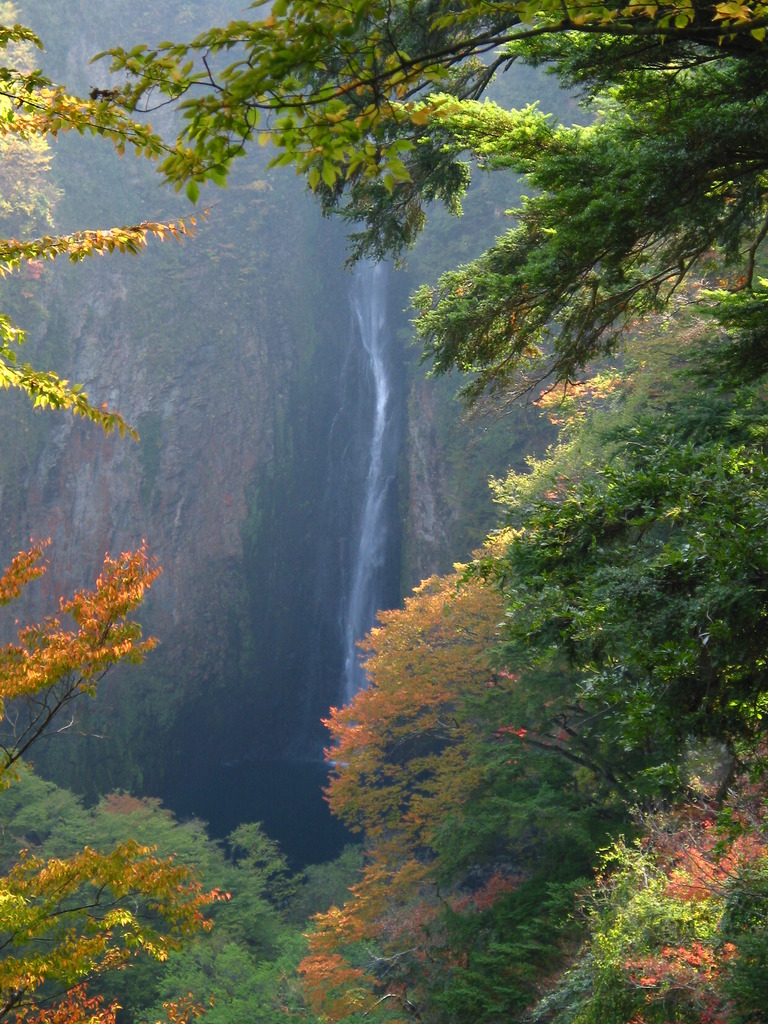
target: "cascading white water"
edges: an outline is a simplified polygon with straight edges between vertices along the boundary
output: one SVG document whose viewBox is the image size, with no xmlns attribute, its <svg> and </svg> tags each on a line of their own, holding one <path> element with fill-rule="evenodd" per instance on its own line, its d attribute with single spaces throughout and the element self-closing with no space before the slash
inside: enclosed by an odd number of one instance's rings
<svg viewBox="0 0 768 1024">
<path fill-rule="evenodd" d="M 371 628 L 380 605 L 380 581 L 387 549 L 386 498 L 393 471 L 387 464 L 387 445 L 391 414 L 391 393 L 392 385 L 387 355 L 386 304 L 386 276 L 384 267 L 379 264 L 368 263 L 357 269 L 350 296 L 350 304 L 374 390 L 373 414 L 368 447 L 368 463 L 356 550 L 353 556 L 348 592 L 344 604 L 343 627 L 344 658 L 342 696 L 348 703 L 365 683 L 365 675 L 360 663 L 357 641 Z"/>
</svg>

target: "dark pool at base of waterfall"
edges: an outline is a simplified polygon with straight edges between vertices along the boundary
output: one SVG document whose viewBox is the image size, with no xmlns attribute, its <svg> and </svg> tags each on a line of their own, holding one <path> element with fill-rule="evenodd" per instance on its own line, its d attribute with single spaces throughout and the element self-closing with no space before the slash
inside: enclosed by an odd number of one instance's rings
<svg viewBox="0 0 768 1024">
<path fill-rule="evenodd" d="M 207 823 L 210 836 L 223 839 L 241 823 L 260 821 L 267 835 L 278 841 L 293 871 L 308 864 L 325 862 L 336 857 L 347 843 L 355 841 L 355 837 L 331 814 L 322 792 L 328 781 L 328 767 L 321 762 L 257 761 L 246 759 L 196 773 L 193 769 L 176 781 L 169 792 L 164 794 L 164 802 L 181 820 L 194 817 Z"/>
</svg>

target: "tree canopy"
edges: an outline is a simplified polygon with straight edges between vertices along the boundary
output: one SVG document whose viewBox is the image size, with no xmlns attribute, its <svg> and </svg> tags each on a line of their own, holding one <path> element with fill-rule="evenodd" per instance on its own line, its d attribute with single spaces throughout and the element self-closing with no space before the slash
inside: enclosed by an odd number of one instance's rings
<svg viewBox="0 0 768 1024">
<path fill-rule="evenodd" d="M 469 178 L 468 158 L 486 169 L 506 168 L 526 176 L 534 192 L 511 212 L 514 225 L 479 259 L 417 294 L 418 330 L 436 373 L 457 369 L 472 375 L 465 389 L 470 398 L 548 378 L 572 381 L 594 357 L 613 352 L 638 318 L 666 308 L 687 281 L 699 288 L 705 278 L 763 303 L 757 256 L 766 233 L 765 170 L 765 12 L 762 4 L 694 3 L 612 6 L 539 2 L 488 4 L 377 3 L 364 0 L 334 6 L 295 2 L 275 3 L 261 20 L 242 20 L 209 30 L 189 43 L 111 51 L 113 69 L 129 76 L 119 100 L 131 114 L 169 102 L 179 103 L 184 123 L 173 152 L 160 163 L 165 176 L 195 197 L 199 180 L 225 181 L 231 162 L 253 140 L 278 146 L 277 164 L 293 163 L 327 208 L 360 226 L 353 238 L 353 255 L 403 255 L 425 223 L 424 205 L 438 198 L 457 211 Z M 578 89 L 588 108 L 582 126 L 559 125 L 535 106 L 512 111 L 480 98 L 494 78 L 517 62 L 548 65 L 563 82 Z"/>
<path fill-rule="evenodd" d="M 40 856 L 26 849 L 0 880 L 0 1019 L 73 1022 L 98 1013 L 112 1019 L 115 1011 L 87 994 L 82 983 L 126 965 L 141 954 L 163 960 L 182 938 L 206 926 L 202 911 L 216 897 L 204 892 L 188 868 L 171 857 L 159 857 L 151 846 L 129 839 L 110 848 L 86 847 L 69 856 Z M 73 711 L 73 702 L 93 694 L 105 673 L 117 662 L 138 662 L 155 642 L 141 639 L 140 626 L 129 618 L 160 571 L 142 549 L 107 560 L 94 589 L 80 591 L 60 604 L 59 615 L 19 629 L 17 643 L 6 644 L 0 652 L 0 786 L 7 788 L 17 782 L 22 758 L 45 731 L 58 726 L 64 711 Z M 0 604 L 9 604 L 45 569 L 41 562 L 44 546 L 39 544 L 17 556 L 0 579 Z"/>
<path fill-rule="evenodd" d="M 330 718 L 332 774 L 328 792 L 331 808 L 352 827 L 364 831 L 367 859 L 344 904 L 316 917 L 308 954 L 299 967 L 311 1007 L 329 1020 L 390 1019 L 481 1021 L 521 1013 L 534 995 L 534 980 L 557 955 L 553 949 L 572 886 L 588 872 L 593 847 L 606 837 L 616 805 L 609 792 L 600 790 L 598 759 L 574 746 L 571 757 L 554 758 L 543 743 L 518 756 L 509 739 L 544 704 L 554 721 L 563 680 L 560 673 L 500 667 L 495 650 L 503 632 L 504 603 L 500 593 L 458 568 L 455 573 L 423 582 L 401 609 L 380 613 L 381 622 L 364 643 L 370 684 L 346 707 L 333 710 Z M 484 551 L 488 558 L 501 553 L 491 545 Z"/>
</svg>

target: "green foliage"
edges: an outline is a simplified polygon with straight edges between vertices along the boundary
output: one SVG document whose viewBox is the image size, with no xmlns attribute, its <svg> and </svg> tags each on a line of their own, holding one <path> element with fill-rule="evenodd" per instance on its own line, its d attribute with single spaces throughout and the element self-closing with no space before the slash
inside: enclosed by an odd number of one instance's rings
<svg viewBox="0 0 768 1024">
<path fill-rule="evenodd" d="M 691 735 L 726 740 L 760 736 L 764 711 L 765 591 L 766 553 L 762 548 L 767 477 L 764 446 L 766 409 L 760 388 L 749 385 L 719 396 L 705 390 L 687 371 L 669 371 L 654 412 L 627 421 L 621 411 L 600 421 L 601 460 L 565 474 L 556 457 L 532 494 L 521 477 L 512 474 L 497 493 L 509 510 L 509 546 L 502 558 L 477 562 L 477 571 L 494 578 L 508 596 L 506 658 L 512 664 L 537 664 L 550 650 L 569 660 L 575 683 L 563 698 L 562 727 L 577 731 L 580 743 L 612 749 L 613 773 L 639 782 L 638 770 L 655 785 L 674 779 L 681 751 Z"/>
<path fill-rule="evenodd" d="M 288 920 L 296 924 L 303 924 L 314 914 L 326 912 L 331 906 L 342 904 L 347 897 L 351 886 L 356 882 L 362 869 L 364 853 L 362 847 L 357 844 L 348 844 L 335 860 L 326 863 L 307 865 L 296 880 L 296 890 L 287 909 Z"/>
<path fill-rule="evenodd" d="M 12 818 L 4 818 L 4 870 L 0 883 L 0 1018 L 67 1021 L 80 1020 L 85 1012 L 102 1006 L 84 993 L 83 982 L 128 965 L 141 955 L 163 961 L 182 938 L 209 926 L 201 912 L 216 896 L 204 893 L 188 867 L 127 836 L 105 847 L 81 846 L 82 832 L 66 854 L 33 849 L 22 841 L 9 858 L 8 844 L 18 842 Z M 18 642 L 4 645 L 0 662 L 0 718 L 2 722 L 0 790 L 22 784 L 17 769 L 21 758 L 72 703 L 95 693 L 100 682 L 114 663 L 138 663 L 154 641 L 142 641 L 140 626 L 129 618 L 159 573 L 142 550 L 105 560 L 104 570 L 92 591 L 83 590 L 60 602 L 59 616 L 18 628 Z M 0 579 L 0 605 L 17 599 L 25 586 L 45 571 L 40 563 L 45 545 L 40 542 L 28 552 L 20 552 Z M 15 800 L 38 847 L 51 813 L 44 785 L 41 800 Z M 79 807 L 66 800 L 55 808 L 77 814 Z M 111 1003 L 102 1009 L 106 1020 L 112 1021 L 116 1007 Z"/>
<path fill-rule="evenodd" d="M 422 146 L 438 161 L 437 172 L 416 175 L 428 196 L 449 187 L 450 168 L 439 165 L 439 148 L 424 127 L 441 102 L 429 92 L 446 87 L 466 98 L 482 91 L 507 58 L 503 52 L 487 66 L 478 58 L 513 42 L 535 41 L 542 35 L 646 36 L 654 46 L 667 39 L 739 52 L 761 37 L 764 14 L 762 4 L 743 5 L 736 14 L 727 3 L 614 9 L 581 3 L 523 2 L 432 5 L 416 0 L 383 7 L 369 0 L 322 8 L 303 0 L 273 4 L 263 19 L 239 20 L 202 32 L 189 43 L 112 49 L 113 69 L 130 74 L 135 84 L 121 94 L 132 110 L 145 103 L 179 101 L 186 122 L 175 150 L 162 165 L 167 176 L 179 185 L 207 179 L 221 181 L 248 140 L 273 141 L 281 150 L 277 163 L 293 163 L 308 175 L 311 187 L 343 190 L 345 183 L 375 178 L 389 194 L 412 179 L 407 158 Z"/>
<path fill-rule="evenodd" d="M 290 1002 L 298 1014 L 302 1006 L 295 970 L 306 946 L 299 930 L 306 920 L 297 916 L 294 928 L 284 926 L 277 905 L 285 906 L 284 858 L 256 824 L 241 825 L 231 837 L 229 856 L 224 846 L 210 839 L 200 821 L 180 823 L 156 800 L 140 800 L 125 794 L 112 794 L 90 809 L 70 793 L 24 770 L 17 785 L 0 794 L 0 814 L 4 823 L 0 861 L 13 864 L 22 845 L 38 857 L 64 857 L 75 851 L 86 834 L 93 849 L 108 849 L 137 834 L 161 854 L 195 866 L 201 880 L 220 895 L 211 911 L 215 931 L 170 954 L 166 966 L 140 960 L 133 970 L 102 979 L 93 988 L 109 1000 L 118 1000 L 125 1020 L 164 1019 L 163 1004 L 190 992 L 196 1004 L 208 1008 L 206 1018 L 224 1024 L 246 1020 L 272 1022 L 282 1018 Z M 306 901 L 307 912 L 315 909 L 310 900 Z"/>
<path fill-rule="evenodd" d="M 470 399 L 487 389 L 504 390 L 521 378 L 525 385 L 553 374 L 569 381 L 596 355 L 613 352 L 637 319 L 663 308 L 695 266 L 704 269 L 712 262 L 730 269 L 734 284 L 752 288 L 755 252 L 764 235 L 759 169 L 742 173 L 739 154 L 753 145 L 757 127 L 743 118 L 746 107 L 757 110 L 766 101 L 749 60 L 705 62 L 680 54 L 681 73 L 670 91 L 667 70 L 622 68 L 620 83 L 596 100 L 595 122 L 586 127 L 559 127 L 535 108 L 509 112 L 489 103 L 447 104 L 443 125 L 453 133 L 457 150 L 469 149 L 491 167 L 508 167 L 525 174 L 534 193 L 514 212 L 517 224 L 479 259 L 442 277 L 437 288 L 417 292 L 418 330 L 437 372 L 456 369 L 477 374 L 464 389 Z M 588 47 L 578 49 L 586 60 Z"/>
<path fill-rule="evenodd" d="M 255 889 L 260 890 L 263 897 L 278 905 L 283 903 L 290 897 L 292 890 L 288 877 L 288 863 L 275 841 L 266 836 L 258 823 L 240 824 L 228 837 L 228 844 L 233 858 L 240 868 L 247 872 Z"/>
<path fill-rule="evenodd" d="M 474 375 L 464 390 L 469 398 L 538 382 L 551 374 L 568 381 L 596 355 L 613 352 L 636 319 L 666 307 L 683 284 L 717 264 L 736 288 L 753 289 L 757 253 L 765 237 L 765 91 L 761 68 L 766 16 L 762 4 L 690 3 L 609 8 L 579 3 L 428 4 L 413 0 L 385 8 L 368 0 L 329 7 L 293 0 L 254 21 L 240 20 L 202 33 L 189 43 L 112 49 L 112 69 L 130 77 L 120 96 L 129 111 L 178 102 L 185 122 L 174 150 L 161 166 L 167 178 L 196 198 L 198 181 L 222 182 L 251 139 L 277 144 L 276 164 L 293 164 L 325 206 L 364 228 L 354 239 L 353 255 L 402 255 L 424 226 L 426 205 L 438 199 L 457 214 L 470 177 L 467 153 L 488 169 L 510 168 L 525 175 L 533 191 L 514 212 L 517 224 L 478 260 L 444 276 L 436 288 L 418 292 L 419 333 L 437 373 L 456 368 Z M 560 127 L 533 106 L 511 111 L 479 99 L 497 73 L 515 61 L 550 62 L 564 83 L 577 83 L 595 110 L 587 127 Z"/>
<path fill-rule="evenodd" d="M 240 944 L 222 939 L 217 943 L 199 943 L 185 954 L 172 957 L 162 979 L 158 1002 L 142 1010 L 142 1019 L 155 1020 L 162 1015 L 163 1004 L 179 992 L 195 993 L 205 1007 L 205 1020 L 217 1024 L 278 1024 L 293 1019 L 307 1023 L 313 1019 L 304 1006 L 296 977 L 296 967 L 305 946 L 304 938 L 297 932 L 285 937 L 278 948 L 273 950 L 269 958 L 258 961 Z"/>
<path fill-rule="evenodd" d="M 531 1020 L 551 1024 L 621 1024 L 629 1020 L 663 1024 L 670 1020 L 699 1024 L 704 1021 L 759 1021 L 763 1015 L 765 951 L 764 907 L 766 872 L 764 788 L 738 779 L 719 823 L 712 805 L 706 802 L 712 792 L 698 791 L 699 802 L 686 803 L 644 822 L 644 840 L 630 845 L 621 840 L 604 852 L 602 872 L 595 889 L 583 900 L 590 937 L 556 987 L 534 1007 Z"/>
</svg>

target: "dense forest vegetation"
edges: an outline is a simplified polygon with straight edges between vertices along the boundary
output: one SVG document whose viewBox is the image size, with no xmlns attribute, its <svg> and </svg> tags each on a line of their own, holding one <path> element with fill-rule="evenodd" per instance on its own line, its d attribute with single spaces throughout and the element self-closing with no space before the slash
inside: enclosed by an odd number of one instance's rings
<svg viewBox="0 0 768 1024">
<path fill-rule="evenodd" d="M 463 398 L 477 412 L 529 404 L 550 422 L 549 447 L 492 479 L 497 525 L 474 553 L 457 550 L 454 571 L 425 579 L 361 644 L 370 685 L 327 717 L 330 807 L 361 839 L 336 861 L 292 875 L 280 848 L 253 822 L 214 842 L 199 822 L 180 823 L 155 800 L 115 792 L 90 805 L 30 773 L 20 760 L 45 731 L 65 727 L 70 706 L 95 692 L 114 663 L 140 661 L 152 645 L 131 617 L 158 572 L 143 548 L 106 561 L 95 590 L 81 590 L 1 650 L 3 878 L 0 884 L 0 1016 L 16 1021 L 155 1020 L 402 1022 L 596 1024 L 751 1024 L 768 1019 L 768 835 L 765 719 L 768 624 L 766 319 L 766 9 L 760 4 L 680 2 L 612 7 L 550 0 L 464 3 L 274 0 L 270 7 L 181 43 L 125 45 L 106 57 L 118 77 L 78 100 L 33 69 L 34 35 L 3 8 L 4 214 L 19 210 L 21 236 L 3 241 L 2 265 L 34 289 L 45 260 L 142 248 L 148 237 L 186 233 L 190 219 L 53 235 L 47 135 L 90 132 L 146 155 L 194 203 L 206 182 L 221 185 L 247 161 L 251 141 L 278 148 L 275 163 L 295 166 L 323 207 L 351 226 L 351 258 L 414 255 L 426 271 L 436 257 L 417 240 L 436 201 L 458 215 L 472 176 L 488 171 L 494 196 L 510 196 L 509 229 L 414 293 L 415 328 L 434 374 L 460 373 Z M 40 404 L 71 410 L 105 428 L 131 432 L 122 412 L 99 406 L 50 371 L 16 363 L 19 328 L 3 316 L 2 379 Z M 510 107 L 503 80 L 515 63 L 545 68 L 580 99 L 567 126 L 533 105 Z M 0 582 L 0 601 L 9 603 L 40 576 L 43 544 L 15 558 Z M 143 117 L 171 106 L 179 116 L 158 135 Z M 441 219 L 438 237 L 450 256 L 451 229 Z M 9 289 L 10 313 L 26 308 Z"/>
</svg>

